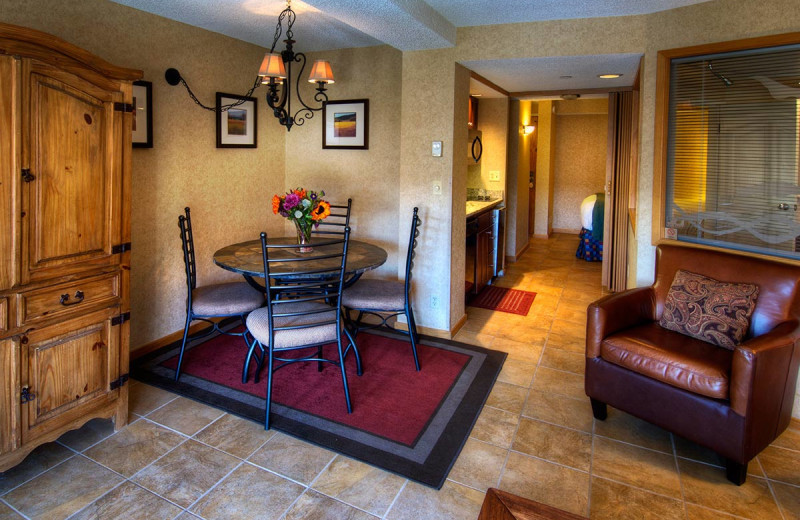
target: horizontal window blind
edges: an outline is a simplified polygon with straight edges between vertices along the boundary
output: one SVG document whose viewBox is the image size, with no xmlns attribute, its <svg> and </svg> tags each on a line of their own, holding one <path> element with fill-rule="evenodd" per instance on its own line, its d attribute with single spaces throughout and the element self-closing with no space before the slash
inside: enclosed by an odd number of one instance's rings
<svg viewBox="0 0 800 520">
<path fill-rule="evenodd" d="M 672 60 L 670 78 L 665 227 L 674 229 L 679 240 L 800 259 L 800 189 L 798 182 L 800 169 L 800 45 L 788 46 L 685 58 Z"/>
</svg>

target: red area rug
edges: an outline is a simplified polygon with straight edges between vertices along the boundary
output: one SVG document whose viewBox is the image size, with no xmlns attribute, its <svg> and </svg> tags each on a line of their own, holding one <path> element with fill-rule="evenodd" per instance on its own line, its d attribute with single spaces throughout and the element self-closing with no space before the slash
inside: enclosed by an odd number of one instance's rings
<svg viewBox="0 0 800 520">
<path fill-rule="evenodd" d="M 409 343 L 404 336 L 378 332 L 358 334 L 357 340 L 364 371 L 362 376 L 356 376 L 354 355 L 347 356 L 346 367 L 353 411 L 347 414 L 340 369 L 327 363 L 319 373 L 316 363 L 294 363 L 278 370 L 274 376 L 271 427 L 437 488 L 441 486 L 471 429 L 502 365 L 505 353 L 444 340 L 422 337 L 418 349 L 421 371 L 415 371 Z M 240 382 L 246 347 L 240 337 L 218 336 L 209 340 L 191 345 L 185 355 L 180 382 L 173 382 L 179 344 L 172 345 L 134 361 L 132 368 L 134 378 L 161 387 L 263 424 L 266 389 L 266 375 L 256 385 L 252 371 L 247 383 Z M 325 357 L 336 358 L 334 344 L 323 347 Z"/>
<path fill-rule="evenodd" d="M 526 316 L 535 298 L 536 293 L 532 292 L 513 289 L 495 286 L 487 286 L 474 298 L 468 304 L 469 306 Z"/>
</svg>

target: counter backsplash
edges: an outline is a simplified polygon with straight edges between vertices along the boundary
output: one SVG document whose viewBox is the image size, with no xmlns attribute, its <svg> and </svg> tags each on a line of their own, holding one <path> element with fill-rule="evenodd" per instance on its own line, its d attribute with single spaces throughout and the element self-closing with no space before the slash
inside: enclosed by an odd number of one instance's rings
<svg viewBox="0 0 800 520">
<path fill-rule="evenodd" d="M 467 188 L 467 201 L 483 201 L 499 199 L 504 199 L 504 190 L 489 190 L 481 188 Z"/>
</svg>

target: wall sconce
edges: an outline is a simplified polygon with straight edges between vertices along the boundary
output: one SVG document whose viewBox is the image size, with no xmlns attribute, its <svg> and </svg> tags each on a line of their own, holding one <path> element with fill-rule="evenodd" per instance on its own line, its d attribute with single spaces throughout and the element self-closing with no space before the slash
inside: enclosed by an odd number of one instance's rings
<svg viewBox="0 0 800 520">
<path fill-rule="evenodd" d="M 534 132 L 535 128 L 535 125 L 523 125 L 523 131 L 524 135 L 528 135 Z"/>
</svg>

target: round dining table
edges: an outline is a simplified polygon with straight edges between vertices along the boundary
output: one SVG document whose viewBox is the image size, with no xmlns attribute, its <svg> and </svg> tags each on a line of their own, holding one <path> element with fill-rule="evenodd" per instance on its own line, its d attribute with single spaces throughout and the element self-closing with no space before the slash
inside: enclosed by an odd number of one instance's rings
<svg viewBox="0 0 800 520">
<path fill-rule="evenodd" d="M 213 254 L 213 262 L 224 269 L 241 274 L 250 285 L 259 290 L 264 290 L 264 286 L 255 280 L 264 277 L 264 269 L 261 244 L 259 239 L 224 246 Z M 306 262 L 279 262 L 270 263 L 270 275 L 286 280 L 303 279 L 302 275 L 293 275 L 293 271 L 319 269 L 338 267 L 339 259 L 321 258 L 315 261 L 314 257 L 323 257 L 337 251 L 341 253 L 341 245 L 316 245 L 311 244 L 313 251 L 300 253 L 299 248 L 277 248 L 269 250 L 270 260 L 279 259 L 312 258 Z M 387 261 L 387 252 L 379 246 L 356 240 L 349 240 L 347 257 L 345 286 L 353 285 L 364 272 L 377 268 Z M 278 238 L 268 238 L 268 244 L 285 245 L 297 244 L 297 237 L 282 237 Z M 320 238 L 320 244 L 325 243 L 326 239 Z"/>
</svg>

